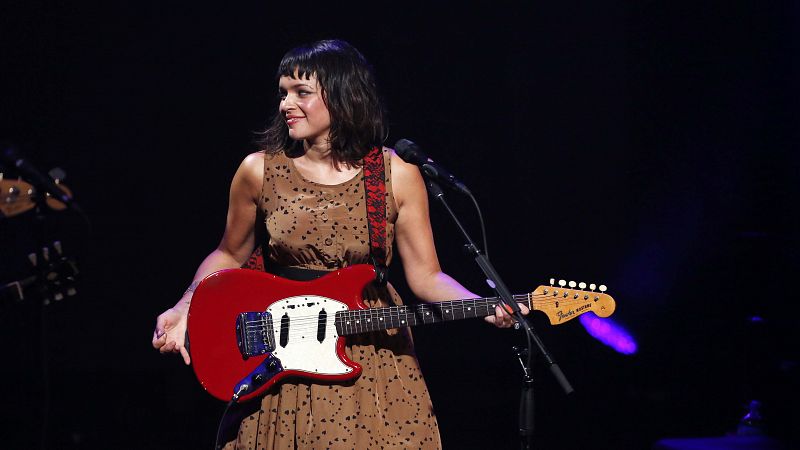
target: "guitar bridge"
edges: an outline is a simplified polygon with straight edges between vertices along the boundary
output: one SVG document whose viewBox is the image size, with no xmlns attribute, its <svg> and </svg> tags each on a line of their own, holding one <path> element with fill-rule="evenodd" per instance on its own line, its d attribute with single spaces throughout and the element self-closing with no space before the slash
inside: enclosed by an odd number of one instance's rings
<svg viewBox="0 0 800 450">
<path fill-rule="evenodd" d="M 245 360 L 251 357 L 263 355 L 273 351 L 275 348 L 275 343 L 273 327 L 270 313 L 266 312 L 244 312 L 239 314 L 236 320 L 236 331 L 238 347 L 242 356 Z"/>
</svg>

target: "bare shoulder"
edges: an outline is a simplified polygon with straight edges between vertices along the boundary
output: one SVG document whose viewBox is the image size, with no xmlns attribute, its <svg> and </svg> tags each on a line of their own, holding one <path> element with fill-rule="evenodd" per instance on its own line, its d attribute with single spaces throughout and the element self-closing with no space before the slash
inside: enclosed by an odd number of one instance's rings
<svg viewBox="0 0 800 450">
<path fill-rule="evenodd" d="M 259 195 L 264 175 L 264 161 L 265 156 L 263 152 L 255 152 L 246 156 L 242 161 L 233 179 L 232 188 L 237 188 L 242 189 L 252 195 Z"/>
<path fill-rule="evenodd" d="M 425 195 L 425 187 L 419 170 L 417 166 L 406 162 L 392 149 L 387 149 L 391 154 L 391 169 L 392 187 L 394 195 L 399 207 L 407 200 L 419 197 L 420 194 Z"/>
<path fill-rule="evenodd" d="M 265 153 L 260 151 L 259 152 L 255 152 L 248 155 L 244 158 L 241 164 L 241 167 L 246 169 L 249 171 L 258 171 L 262 173 L 265 159 Z"/>
<path fill-rule="evenodd" d="M 263 176 L 265 156 L 264 152 L 254 152 L 245 157 L 240 165 L 238 171 L 241 175 L 245 175 L 249 180 L 252 176 L 253 180 L 260 180 Z"/>
<path fill-rule="evenodd" d="M 420 177 L 419 169 L 414 165 L 406 162 L 396 153 L 394 149 L 386 148 L 386 150 L 391 154 L 391 165 L 393 184 L 395 180 L 402 181 L 410 181 L 416 178 Z"/>
</svg>

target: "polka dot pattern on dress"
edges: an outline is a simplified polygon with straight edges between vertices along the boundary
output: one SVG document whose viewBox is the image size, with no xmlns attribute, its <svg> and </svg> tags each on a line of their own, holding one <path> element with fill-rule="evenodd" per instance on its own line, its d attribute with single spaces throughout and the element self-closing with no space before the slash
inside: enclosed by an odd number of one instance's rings
<svg viewBox="0 0 800 450">
<path fill-rule="evenodd" d="M 227 443 L 225 449 L 265 449 L 269 450 L 314 449 L 441 449 L 438 426 L 427 389 L 414 352 L 409 328 L 388 330 L 349 336 L 346 348 L 347 355 L 363 367 L 362 374 L 356 379 L 341 383 L 321 384 L 298 379 L 285 381 L 271 389 L 261 400 L 260 407 L 243 419 L 235 440 Z M 364 197 L 363 171 L 347 182 L 336 185 L 324 185 L 305 180 L 285 154 L 266 155 L 261 204 L 269 237 L 268 257 L 274 264 L 321 270 L 331 270 L 354 264 L 367 263 L 369 256 L 368 230 Z M 387 266 L 391 260 L 395 221 L 397 213 L 391 187 L 390 152 L 385 149 L 387 204 Z M 389 283 L 386 287 L 370 286 L 365 292 L 365 303 L 371 307 L 398 305 L 403 302 Z"/>
</svg>

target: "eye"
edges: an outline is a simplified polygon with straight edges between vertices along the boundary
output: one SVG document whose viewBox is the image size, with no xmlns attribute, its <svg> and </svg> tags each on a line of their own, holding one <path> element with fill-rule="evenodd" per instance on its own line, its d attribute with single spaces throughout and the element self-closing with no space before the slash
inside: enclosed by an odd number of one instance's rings
<svg viewBox="0 0 800 450">
<path fill-rule="evenodd" d="M 300 97 L 304 97 L 310 95 L 311 93 L 310 91 L 304 90 L 300 90 L 299 89 L 298 94 Z"/>
</svg>

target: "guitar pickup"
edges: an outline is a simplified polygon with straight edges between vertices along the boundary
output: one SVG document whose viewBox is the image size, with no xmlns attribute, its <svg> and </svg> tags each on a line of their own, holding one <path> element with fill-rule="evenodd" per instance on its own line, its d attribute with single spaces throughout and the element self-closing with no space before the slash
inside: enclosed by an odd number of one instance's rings
<svg viewBox="0 0 800 450">
<path fill-rule="evenodd" d="M 263 355 L 273 351 L 275 348 L 275 340 L 271 314 L 267 312 L 244 312 L 239 314 L 236 320 L 236 331 L 238 347 L 242 356 L 245 360 L 251 357 Z"/>
</svg>

